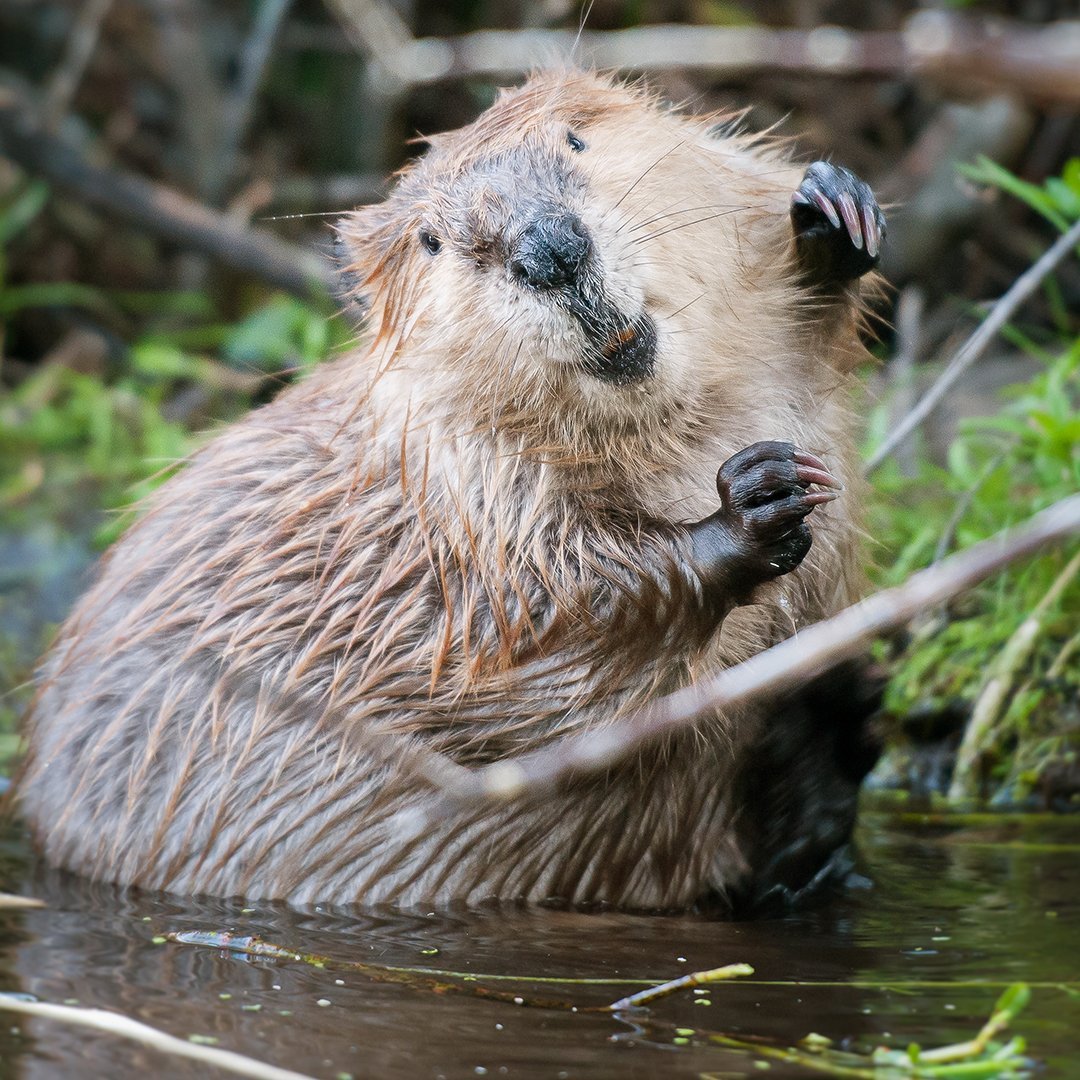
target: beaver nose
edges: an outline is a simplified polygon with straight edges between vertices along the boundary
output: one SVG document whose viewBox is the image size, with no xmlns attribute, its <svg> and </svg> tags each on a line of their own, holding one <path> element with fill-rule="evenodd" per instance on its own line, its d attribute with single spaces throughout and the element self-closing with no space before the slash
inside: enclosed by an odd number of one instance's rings
<svg viewBox="0 0 1080 1080">
<path fill-rule="evenodd" d="M 591 241 L 587 230 L 580 218 L 570 212 L 554 216 L 544 216 L 533 221 L 523 231 L 508 260 L 509 271 L 519 283 L 537 289 L 551 289 L 575 283 L 591 250 Z"/>
</svg>

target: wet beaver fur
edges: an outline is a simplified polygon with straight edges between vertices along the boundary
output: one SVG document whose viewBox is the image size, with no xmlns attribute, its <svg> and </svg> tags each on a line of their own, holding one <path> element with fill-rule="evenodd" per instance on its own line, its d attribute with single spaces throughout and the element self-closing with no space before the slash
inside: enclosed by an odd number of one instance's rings
<svg viewBox="0 0 1080 1080">
<path fill-rule="evenodd" d="M 556 73 L 507 92 L 469 127 L 437 137 L 382 204 L 358 209 L 339 225 L 344 279 L 368 315 L 363 343 L 208 442 L 151 500 L 147 511 L 105 558 L 97 582 L 67 621 L 46 664 L 30 721 L 20 804 L 48 861 L 95 878 L 181 892 L 343 903 L 437 903 L 516 899 L 671 910 L 709 901 L 731 911 L 799 897 L 837 872 L 852 824 L 856 788 L 870 761 L 862 699 L 836 676 L 786 702 L 714 718 L 597 776 L 569 779 L 555 793 L 469 810 L 418 837 L 402 825 L 434 793 L 410 768 L 410 748 L 437 750 L 464 764 L 492 762 L 623 715 L 659 694 L 755 653 L 854 600 L 859 588 L 847 387 L 861 351 L 859 278 L 875 265 L 884 224 L 870 190 L 843 168 L 792 165 L 781 146 L 663 108 L 642 91 L 593 74 Z"/>
</svg>

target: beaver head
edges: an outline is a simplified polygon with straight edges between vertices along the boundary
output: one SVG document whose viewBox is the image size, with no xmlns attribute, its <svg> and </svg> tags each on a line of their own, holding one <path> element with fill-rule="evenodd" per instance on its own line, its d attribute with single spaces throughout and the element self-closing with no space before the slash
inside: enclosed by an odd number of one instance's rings
<svg viewBox="0 0 1080 1080">
<path fill-rule="evenodd" d="M 564 444 L 591 428 L 662 428 L 675 410 L 687 410 L 706 425 L 719 410 L 745 405 L 746 363 L 785 352 L 776 332 L 790 309 L 791 279 L 777 271 L 777 252 L 791 242 L 785 202 L 790 189 L 774 179 L 781 156 L 716 124 L 716 117 L 687 118 L 662 107 L 642 92 L 595 75 L 558 73 L 535 77 L 522 88 L 507 91 L 473 125 L 429 139 L 428 152 L 404 171 L 386 202 L 357 211 L 341 224 L 349 279 L 359 284 L 383 366 L 407 354 L 408 378 L 431 383 L 459 423 L 465 417 L 501 430 L 546 421 L 545 441 Z M 739 230 L 754 219 L 751 240 Z"/>
</svg>

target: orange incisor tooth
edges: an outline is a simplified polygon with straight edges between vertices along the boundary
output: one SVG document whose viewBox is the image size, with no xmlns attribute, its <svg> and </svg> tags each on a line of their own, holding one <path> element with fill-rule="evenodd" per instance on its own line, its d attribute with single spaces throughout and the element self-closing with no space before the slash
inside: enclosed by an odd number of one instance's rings
<svg viewBox="0 0 1080 1080">
<path fill-rule="evenodd" d="M 629 325 L 624 329 L 616 333 L 606 344 L 603 351 L 605 355 L 610 355 L 620 346 L 628 343 L 636 337 L 636 330 L 633 325 Z"/>
</svg>

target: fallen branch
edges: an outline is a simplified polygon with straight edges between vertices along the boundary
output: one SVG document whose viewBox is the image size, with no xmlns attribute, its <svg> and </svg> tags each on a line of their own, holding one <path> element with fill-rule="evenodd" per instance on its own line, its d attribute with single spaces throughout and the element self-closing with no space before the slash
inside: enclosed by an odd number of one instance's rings
<svg viewBox="0 0 1080 1080">
<path fill-rule="evenodd" d="M 434 769 L 419 766 L 446 794 L 414 824 L 418 830 L 454 811 L 454 805 L 508 799 L 548 789 L 571 774 L 606 769 L 637 748 L 687 726 L 707 714 L 781 692 L 818 675 L 842 661 L 858 655 L 874 638 L 902 626 L 923 610 L 955 596 L 999 570 L 1049 544 L 1080 531 L 1080 494 L 1056 503 L 1013 530 L 1003 532 L 912 576 L 902 585 L 878 593 L 758 655 L 660 699 L 604 729 L 567 736 L 551 746 L 476 769 L 443 767 L 443 755 L 427 755 Z"/>
<path fill-rule="evenodd" d="M 929 389 L 911 410 L 893 429 L 865 466 L 865 474 L 869 475 L 879 467 L 927 417 L 940 402 L 950 387 L 983 353 L 997 333 L 1065 256 L 1080 244 L 1080 219 L 1030 267 L 1024 272 L 995 304 L 988 315 L 950 361 Z"/>
<path fill-rule="evenodd" d="M 1080 21 L 1065 21 L 1043 27 L 937 10 L 917 11 L 898 32 L 854 31 L 835 26 L 821 26 L 811 30 L 677 25 L 659 25 L 612 31 L 543 30 L 483 31 L 442 38 L 402 39 L 397 14 L 371 0 L 329 0 L 329 5 L 351 32 L 345 37 L 336 30 L 293 23 L 282 37 L 291 47 L 337 52 L 363 48 L 395 79 L 410 87 L 452 79 L 520 77 L 540 65 L 572 62 L 620 71 L 699 71 L 718 78 L 741 78 L 761 72 L 844 77 L 919 77 L 951 89 L 1011 92 L 1040 102 L 1080 102 L 1080 66 L 1076 61 L 1080 39 Z"/>
<path fill-rule="evenodd" d="M 332 274 L 328 263 L 315 253 L 258 230 L 245 227 L 226 215 L 161 184 L 137 176 L 93 164 L 61 139 L 43 130 L 30 103 L 14 87 L 0 87 L 0 152 L 26 169 L 78 197 L 82 202 L 190 250 L 202 252 L 239 271 L 255 276 L 278 288 L 306 298 L 332 290 Z"/>
<path fill-rule="evenodd" d="M 94 1008 L 85 1008 L 34 1001 L 9 993 L 0 993 L 0 1009 L 98 1030 L 137 1042 L 169 1055 L 191 1059 L 232 1074 L 264 1080 L 315 1080 L 310 1076 L 253 1059 L 239 1053 L 177 1038 L 122 1014 Z"/>
</svg>

